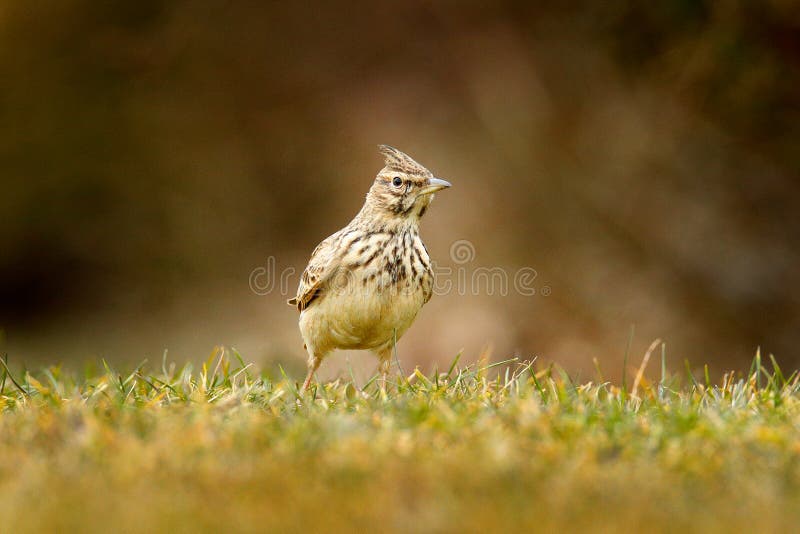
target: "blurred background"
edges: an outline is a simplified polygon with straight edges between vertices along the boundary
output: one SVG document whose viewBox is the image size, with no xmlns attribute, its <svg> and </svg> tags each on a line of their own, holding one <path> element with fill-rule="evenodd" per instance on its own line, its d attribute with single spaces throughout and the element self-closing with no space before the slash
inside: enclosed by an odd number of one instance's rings
<svg viewBox="0 0 800 534">
<path fill-rule="evenodd" d="M 470 277 L 479 269 L 498 268 L 509 276 L 509 291 L 465 288 L 434 297 L 398 346 L 403 367 L 445 365 L 462 349 L 467 364 L 489 346 L 494 359 L 537 356 L 590 379 L 596 357 L 607 377 L 618 377 L 633 324 L 631 366 L 636 366 L 652 339 L 665 340 L 670 368 L 709 363 L 714 371 L 747 368 L 758 346 L 789 368 L 800 364 L 800 8 L 792 0 L 627 2 L 471 2 L 325 3 L 125 0 L 4 2 L 0 8 L 0 302 L 1 349 L 18 365 L 81 364 L 103 357 L 120 366 L 161 361 L 164 349 L 175 362 L 205 359 L 216 343 L 233 346 L 263 369 L 280 363 L 300 377 L 306 363 L 295 310 L 284 304 L 316 243 L 350 221 L 382 163 L 376 144 L 396 145 L 455 186 L 438 195 L 421 228 L 430 252 L 439 265 Z M 344 352 L 323 364 L 323 379 L 353 367 L 364 377 L 376 368 L 370 355 Z M 295 268 L 287 289 L 265 285 L 269 275 Z M 515 289 L 513 276 L 523 270 L 530 294 Z M 454 254 L 454 242 L 467 241 L 467 256 Z"/>
</svg>

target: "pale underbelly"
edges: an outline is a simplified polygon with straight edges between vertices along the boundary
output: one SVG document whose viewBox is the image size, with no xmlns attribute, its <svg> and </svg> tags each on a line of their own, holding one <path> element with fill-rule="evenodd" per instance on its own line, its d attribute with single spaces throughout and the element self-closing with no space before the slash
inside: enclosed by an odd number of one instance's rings
<svg viewBox="0 0 800 534">
<path fill-rule="evenodd" d="M 369 292 L 361 289 L 339 292 L 333 291 L 329 292 L 301 313 L 300 326 L 305 342 L 321 352 L 325 352 L 335 349 L 377 349 L 390 345 L 406 331 L 425 302 L 425 294 L 421 288 L 413 290 Z"/>
</svg>

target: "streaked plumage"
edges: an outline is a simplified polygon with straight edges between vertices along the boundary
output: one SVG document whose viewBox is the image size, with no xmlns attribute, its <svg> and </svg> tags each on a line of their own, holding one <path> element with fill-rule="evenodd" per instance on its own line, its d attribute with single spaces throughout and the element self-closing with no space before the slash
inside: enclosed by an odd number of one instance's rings
<svg viewBox="0 0 800 534">
<path fill-rule="evenodd" d="M 347 226 L 322 241 L 315 249 L 301 278 L 296 297 L 288 301 L 300 311 L 300 328 L 309 356 L 309 372 L 302 389 L 307 388 L 322 359 L 335 349 L 357 349 L 370 350 L 378 356 L 385 377 L 393 345 L 410 326 L 421 308 L 430 299 L 433 288 L 433 273 L 428 253 L 419 235 L 419 221 L 429 206 L 434 192 L 449 186 L 407 155 L 389 146 L 381 145 L 380 150 L 385 157 L 385 167 L 378 173 L 361 210 Z"/>
</svg>

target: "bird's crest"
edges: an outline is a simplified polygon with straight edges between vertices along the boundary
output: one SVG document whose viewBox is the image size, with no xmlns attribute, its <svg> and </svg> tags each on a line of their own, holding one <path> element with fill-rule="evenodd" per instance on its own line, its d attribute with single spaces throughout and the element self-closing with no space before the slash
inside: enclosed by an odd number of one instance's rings
<svg viewBox="0 0 800 534">
<path fill-rule="evenodd" d="M 426 175 L 433 176 L 430 171 L 403 152 L 387 145 L 379 145 L 379 150 L 385 157 L 385 169 L 392 171 L 397 171 L 409 174 L 420 175 Z"/>
</svg>

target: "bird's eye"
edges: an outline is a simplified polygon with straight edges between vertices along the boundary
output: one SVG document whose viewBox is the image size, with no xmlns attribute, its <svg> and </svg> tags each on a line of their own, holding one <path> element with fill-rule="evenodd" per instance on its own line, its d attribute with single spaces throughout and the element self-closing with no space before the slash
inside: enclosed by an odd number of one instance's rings
<svg viewBox="0 0 800 534">
<path fill-rule="evenodd" d="M 397 176 L 393 178 L 392 184 L 396 187 L 397 187 L 401 186 L 403 182 L 402 179 L 398 176 Z"/>
</svg>

